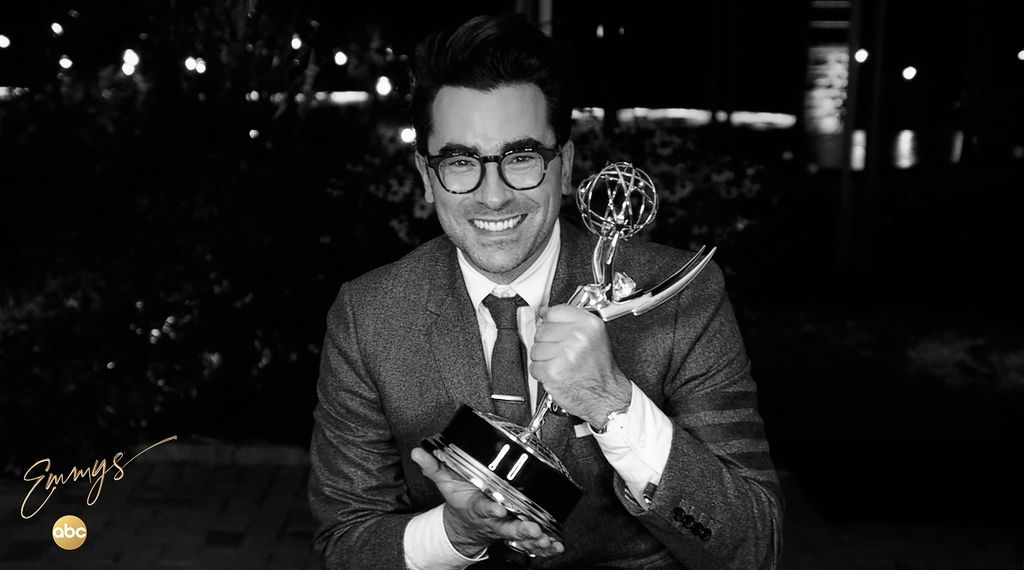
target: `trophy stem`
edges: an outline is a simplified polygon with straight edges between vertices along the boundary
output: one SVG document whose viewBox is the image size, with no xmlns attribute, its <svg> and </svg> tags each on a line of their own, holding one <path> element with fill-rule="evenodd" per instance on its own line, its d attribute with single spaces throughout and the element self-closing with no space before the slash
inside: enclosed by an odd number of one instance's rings
<svg viewBox="0 0 1024 570">
<path fill-rule="evenodd" d="M 554 404 L 552 396 L 548 393 L 541 404 L 535 412 L 525 430 L 518 436 L 519 440 L 525 443 L 530 439 L 534 437 L 546 419 L 547 412 L 551 409 Z"/>
<path fill-rule="evenodd" d="M 613 281 L 614 273 L 614 258 L 618 244 L 618 233 L 611 236 L 601 236 L 593 252 L 592 265 L 592 271 L 595 285 L 606 286 Z"/>
</svg>

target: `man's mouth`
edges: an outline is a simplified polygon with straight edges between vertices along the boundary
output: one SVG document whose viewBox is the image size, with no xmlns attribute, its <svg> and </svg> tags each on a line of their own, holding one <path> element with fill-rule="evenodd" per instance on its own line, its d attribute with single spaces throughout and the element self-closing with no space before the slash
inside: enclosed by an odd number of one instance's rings
<svg viewBox="0 0 1024 570">
<path fill-rule="evenodd" d="M 491 232 L 499 232 L 511 229 L 519 225 L 526 216 L 525 214 L 515 216 L 499 220 L 490 220 L 472 219 L 471 221 L 475 227 L 484 231 Z"/>
</svg>

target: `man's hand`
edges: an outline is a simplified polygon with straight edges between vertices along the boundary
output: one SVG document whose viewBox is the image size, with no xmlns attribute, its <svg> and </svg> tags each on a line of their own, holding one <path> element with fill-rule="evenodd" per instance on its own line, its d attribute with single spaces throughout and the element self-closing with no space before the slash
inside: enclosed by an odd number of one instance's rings
<svg viewBox="0 0 1024 570">
<path fill-rule="evenodd" d="M 418 447 L 412 451 L 411 456 L 421 469 L 424 475 L 435 483 L 446 502 L 443 514 L 445 531 L 453 546 L 466 557 L 474 557 L 496 540 L 516 541 L 519 547 L 541 557 L 557 555 L 564 551 L 563 545 L 544 534 L 538 524 L 518 519 L 500 504 L 490 499 L 474 486 L 457 475 L 424 450 Z"/>
<path fill-rule="evenodd" d="M 596 427 L 602 427 L 609 413 L 627 407 L 630 403 L 632 386 L 614 360 L 604 322 L 597 316 L 585 310 L 567 305 L 558 305 L 540 309 L 539 316 L 543 319 L 537 328 L 534 344 L 530 353 L 531 362 L 530 371 L 537 380 L 543 383 L 546 390 L 561 407 Z"/>
</svg>

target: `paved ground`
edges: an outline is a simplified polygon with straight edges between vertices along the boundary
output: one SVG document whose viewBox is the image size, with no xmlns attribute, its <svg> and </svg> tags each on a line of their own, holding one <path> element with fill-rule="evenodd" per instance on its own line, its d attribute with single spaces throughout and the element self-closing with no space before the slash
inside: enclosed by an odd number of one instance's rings
<svg viewBox="0 0 1024 570">
<path fill-rule="evenodd" d="M 0 570 L 56 568 L 80 570 L 94 568 L 142 569 L 155 568 L 240 569 L 315 569 L 323 564 L 310 550 L 310 538 L 315 526 L 306 503 L 307 460 L 303 450 L 287 448 L 190 445 L 175 442 L 153 451 L 126 468 L 123 480 L 113 481 L 111 471 L 94 506 L 84 505 L 89 484 L 81 481 L 60 488 L 36 517 L 26 521 L 17 512 L 29 484 L 15 480 L 0 480 Z M 930 524 L 837 523 L 823 520 L 800 490 L 799 478 L 785 471 L 781 473 L 788 502 L 783 569 L 1005 569 L 1020 570 L 1021 535 L 1017 530 L 952 521 Z M 49 539 L 53 521 L 68 513 L 83 518 L 90 532 L 82 549 L 64 552 Z"/>
</svg>

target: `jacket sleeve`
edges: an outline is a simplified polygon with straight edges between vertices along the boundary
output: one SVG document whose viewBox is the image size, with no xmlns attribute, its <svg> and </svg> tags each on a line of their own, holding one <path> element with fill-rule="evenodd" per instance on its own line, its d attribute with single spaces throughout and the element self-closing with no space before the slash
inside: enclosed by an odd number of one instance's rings
<svg viewBox="0 0 1024 570">
<path fill-rule="evenodd" d="M 757 406 L 756 387 L 731 305 L 725 292 L 722 272 L 712 263 L 675 303 L 674 344 L 669 377 L 665 379 L 663 409 L 674 425 L 669 458 L 649 508 L 640 508 L 616 473 L 614 484 L 617 497 L 685 566 L 693 568 L 775 568 L 781 551 L 783 499 Z"/>
<path fill-rule="evenodd" d="M 322 350 L 312 437 L 309 497 L 312 513 L 321 524 L 314 538 L 314 547 L 323 552 L 327 568 L 404 568 L 403 535 L 408 521 L 415 515 L 410 506 L 398 449 L 381 406 L 379 393 L 361 357 L 357 327 L 345 285 L 328 313 L 326 338 Z"/>
</svg>

